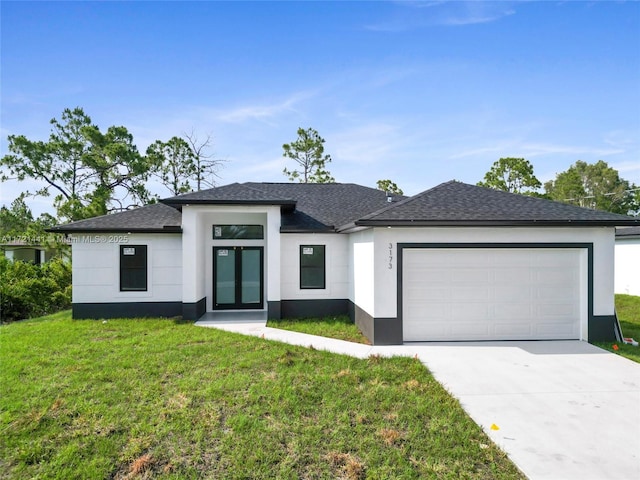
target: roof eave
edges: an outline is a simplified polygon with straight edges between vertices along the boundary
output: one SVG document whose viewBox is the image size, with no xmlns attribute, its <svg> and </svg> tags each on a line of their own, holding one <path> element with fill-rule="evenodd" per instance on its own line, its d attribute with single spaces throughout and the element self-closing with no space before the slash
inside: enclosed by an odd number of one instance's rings
<svg viewBox="0 0 640 480">
<path fill-rule="evenodd" d="M 291 227 L 280 227 L 280 233 L 307 233 L 318 234 L 337 233 L 335 228 L 331 227 L 324 228 L 318 229 L 310 229 Z"/>
<path fill-rule="evenodd" d="M 161 228 L 126 228 L 122 227 L 106 228 L 92 228 L 72 229 L 61 227 L 55 227 L 44 230 L 51 233 L 72 234 L 83 234 L 106 233 L 154 233 L 171 234 L 182 233 L 182 228 L 178 226 L 168 226 Z"/>
<path fill-rule="evenodd" d="M 453 226 L 476 227 L 510 227 L 508 226 L 519 227 L 545 226 L 554 227 L 564 226 L 599 227 L 597 226 L 610 227 L 636 225 L 639 223 L 634 220 L 618 220 L 614 221 L 610 220 L 359 220 L 355 222 L 355 226 L 388 227 L 449 227 Z"/>
<path fill-rule="evenodd" d="M 169 206 L 180 205 L 240 205 L 244 206 L 249 205 L 276 205 L 286 207 L 295 207 L 297 201 L 293 200 L 220 200 L 216 199 L 212 200 L 196 199 L 191 200 L 185 199 L 163 199 L 159 201 Z"/>
</svg>

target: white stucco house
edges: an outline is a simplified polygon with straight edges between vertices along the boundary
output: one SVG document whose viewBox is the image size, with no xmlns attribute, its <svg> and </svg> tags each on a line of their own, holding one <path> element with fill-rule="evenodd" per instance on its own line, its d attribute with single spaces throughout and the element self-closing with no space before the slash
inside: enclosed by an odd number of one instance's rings
<svg viewBox="0 0 640 480">
<path fill-rule="evenodd" d="M 640 296 L 640 226 L 635 227 L 622 227 L 616 229 L 615 246 L 615 293 Z"/>
<path fill-rule="evenodd" d="M 397 344 L 414 341 L 453 341 L 557 339 L 613 340 L 616 326 L 614 306 L 614 259 L 615 227 L 639 225 L 637 219 L 450 181 L 411 197 L 389 197 L 382 191 L 351 184 L 237 183 L 174 197 L 138 209 L 53 227 L 52 231 L 68 235 L 73 246 L 73 318 L 94 318 L 179 315 L 196 320 L 208 312 L 255 310 L 272 318 L 348 314 L 374 344 Z"/>
</svg>

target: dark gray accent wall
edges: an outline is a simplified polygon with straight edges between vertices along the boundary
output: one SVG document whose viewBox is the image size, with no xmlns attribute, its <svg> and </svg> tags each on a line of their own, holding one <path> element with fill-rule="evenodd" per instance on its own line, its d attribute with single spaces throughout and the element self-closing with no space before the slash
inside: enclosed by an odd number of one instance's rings
<svg viewBox="0 0 640 480">
<path fill-rule="evenodd" d="M 401 345 L 403 342 L 402 329 L 402 321 L 398 318 L 374 318 L 354 303 L 350 302 L 350 316 L 363 334 L 373 345 Z"/>
<path fill-rule="evenodd" d="M 349 300 L 345 299 L 325 299 L 321 300 L 281 300 L 280 304 L 281 314 L 281 318 L 302 318 L 347 315 L 349 312 Z"/>
<path fill-rule="evenodd" d="M 279 301 L 268 301 L 267 304 L 267 318 L 270 319 L 278 319 L 282 318 L 281 315 L 281 302 Z"/>
<path fill-rule="evenodd" d="M 617 321 L 615 315 L 593 315 L 589 317 L 588 328 L 588 341 L 593 342 L 616 341 L 616 327 Z"/>
<path fill-rule="evenodd" d="M 350 301 L 350 317 L 366 338 L 374 344 L 374 318 L 362 309 L 357 305 Z"/>
<path fill-rule="evenodd" d="M 110 303 L 76 303 L 72 304 L 72 318 L 77 319 L 95 319 L 149 317 L 176 317 L 182 315 L 182 302 L 134 302 L 120 303 L 112 302 Z"/>
<path fill-rule="evenodd" d="M 397 318 L 374 318 L 374 337 L 372 343 L 375 345 L 399 345 L 403 344 L 403 332 L 401 319 Z"/>
<path fill-rule="evenodd" d="M 206 297 L 204 297 L 197 302 L 191 303 L 182 303 L 182 316 L 184 320 L 196 320 L 203 316 L 206 312 Z"/>
</svg>

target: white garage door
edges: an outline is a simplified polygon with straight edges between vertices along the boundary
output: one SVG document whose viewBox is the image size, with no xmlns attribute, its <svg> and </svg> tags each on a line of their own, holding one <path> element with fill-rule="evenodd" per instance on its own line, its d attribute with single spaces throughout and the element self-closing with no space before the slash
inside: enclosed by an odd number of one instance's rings
<svg viewBox="0 0 640 480">
<path fill-rule="evenodd" d="M 403 249 L 403 336 L 405 341 L 531 340 L 540 339 L 579 339 L 581 319 L 586 316 L 586 270 L 582 266 L 585 253 L 582 249 L 464 248 Z"/>
</svg>

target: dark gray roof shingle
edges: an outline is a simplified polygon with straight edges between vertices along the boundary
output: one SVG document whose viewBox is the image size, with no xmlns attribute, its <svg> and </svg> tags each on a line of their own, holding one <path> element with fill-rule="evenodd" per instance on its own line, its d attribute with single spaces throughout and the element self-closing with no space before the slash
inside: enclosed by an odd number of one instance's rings
<svg viewBox="0 0 640 480">
<path fill-rule="evenodd" d="M 295 200 L 285 192 L 279 191 L 267 186 L 273 184 L 245 183 L 235 183 L 200 191 L 192 192 L 161 200 L 162 203 L 173 205 L 202 204 L 258 204 L 281 205 L 291 205 L 295 204 Z"/>
<path fill-rule="evenodd" d="M 470 185 L 455 181 L 450 181 L 366 216 L 356 222 L 357 225 L 525 225 L 629 225 L 640 224 L 640 219 L 580 207 L 544 199 L 514 194 L 482 187 Z"/>
<path fill-rule="evenodd" d="M 616 237 L 625 237 L 636 236 L 640 237 L 640 226 L 636 226 L 638 227 L 624 227 L 616 228 Z"/>
<path fill-rule="evenodd" d="M 175 208 L 161 203 L 157 203 L 127 211 L 100 216 L 53 227 L 47 230 L 52 232 L 61 233 L 92 232 L 143 232 L 172 233 L 181 231 L 181 212 Z"/>
<path fill-rule="evenodd" d="M 180 205 L 204 203 L 209 204 L 267 204 L 283 206 L 282 231 L 333 231 L 338 227 L 351 223 L 360 218 L 387 205 L 387 194 L 379 190 L 354 184 L 330 183 L 326 184 L 298 183 L 257 183 L 250 182 L 241 184 L 236 183 L 208 190 L 186 194 L 162 200 L 163 203 Z"/>
</svg>

